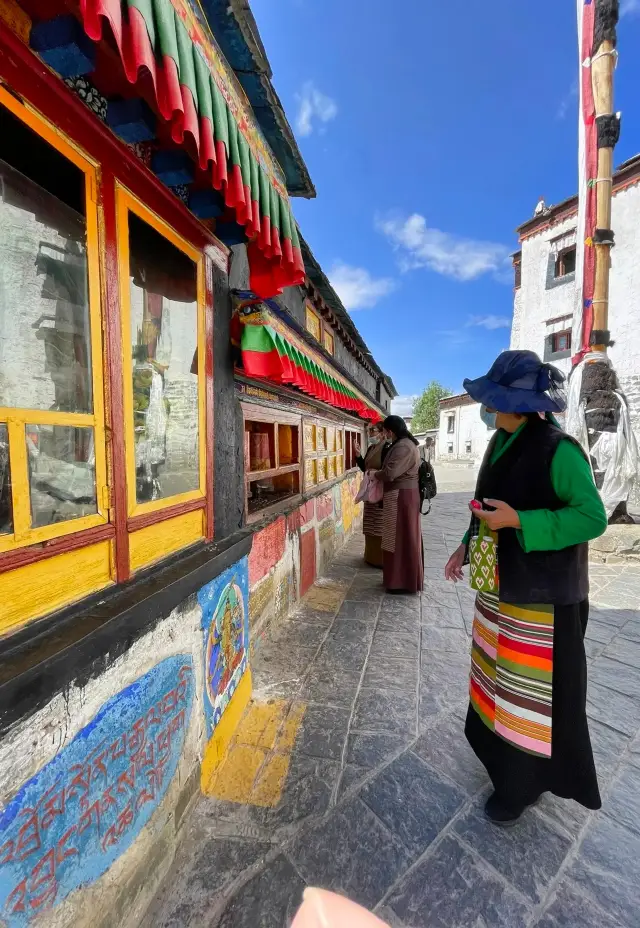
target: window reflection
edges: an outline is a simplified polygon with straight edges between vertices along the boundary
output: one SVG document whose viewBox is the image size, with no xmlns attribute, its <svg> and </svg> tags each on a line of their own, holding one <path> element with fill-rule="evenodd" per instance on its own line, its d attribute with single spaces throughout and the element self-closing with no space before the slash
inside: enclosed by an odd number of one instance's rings
<svg viewBox="0 0 640 928">
<path fill-rule="evenodd" d="M 162 499 L 199 488 L 199 439 L 197 355 L 198 320 L 196 264 L 141 219 L 129 212 L 131 321 L 136 487 L 137 502 Z"/>
<path fill-rule="evenodd" d="M 97 513 L 95 470 L 94 433 L 92 428 L 85 427 L 28 425 L 25 430 L 29 469 L 32 527 L 37 528 Z"/>
<path fill-rule="evenodd" d="M 0 423 L 0 534 L 11 534 L 13 530 L 11 487 L 9 457 L 8 432 L 6 423 Z"/>
<path fill-rule="evenodd" d="M 91 367 L 85 219 L 79 213 L 0 159 L 0 406 L 81 413 L 92 413 Z"/>
</svg>

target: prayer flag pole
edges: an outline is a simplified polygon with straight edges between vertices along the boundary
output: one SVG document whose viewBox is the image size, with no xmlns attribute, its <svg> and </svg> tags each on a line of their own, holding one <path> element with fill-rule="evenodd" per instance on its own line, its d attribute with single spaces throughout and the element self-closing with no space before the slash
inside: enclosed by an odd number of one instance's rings
<svg viewBox="0 0 640 928">
<path fill-rule="evenodd" d="M 580 106 L 579 197 L 577 283 L 578 298 L 574 315 L 574 344 L 578 346 L 569 387 L 567 428 L 591 454 L 595 478 L 612 523 L 633 521 L 627 512 L 627 499 L 632 477 L 621 480 L 620 465 L 604 452 L 616 447 L 617 460 L 637 461 L 637 448 L 630 428 L 627 404 L 607 352 L 612 343 L 609 330 L 609 288 L 612 248 L 614 244 L 612 221 L 613 154 L 620 134 L 620 117 L 614 110 L 614 74 L 617 63 L 617 26 L 619 18 L 619 0 L 577 0 L 580 53 Z"/>
</svg>

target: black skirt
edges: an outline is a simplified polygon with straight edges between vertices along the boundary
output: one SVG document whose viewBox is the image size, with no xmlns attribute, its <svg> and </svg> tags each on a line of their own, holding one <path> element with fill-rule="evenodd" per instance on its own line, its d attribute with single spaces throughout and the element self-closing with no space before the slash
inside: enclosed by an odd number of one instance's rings
<svg viewBox="0 0 640 928">
<path fill-rule="evenodd" d="M 587 672 L 584 638 L 588 620 L 589 604 L 587 599 L 579 604 L 555 607 L 552 700 L 552 758 L 535 756 L 515 747 L 490 730 L 470 704 L 464 732 L 472 748 L 487 770 L 495 790 L 505 804 L 517 811 L 535 802 L 545 791 L 566 799 L 572 799 L 589 809 L 596 810 L 602 807 L 586 714 Z"/>
</svg>

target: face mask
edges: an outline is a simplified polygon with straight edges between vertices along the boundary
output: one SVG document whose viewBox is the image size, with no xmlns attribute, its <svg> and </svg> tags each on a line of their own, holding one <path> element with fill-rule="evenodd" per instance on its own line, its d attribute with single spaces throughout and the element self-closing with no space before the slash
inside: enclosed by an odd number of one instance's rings
<svg viewBox="0 0 640 928">
<path fill-rule="evenodd" d="M 480 415 L 481 419 L 488 429 L 496 430 L 496 412 L 489 412 L 484 404 L 481 404 Z"/>
</svg>

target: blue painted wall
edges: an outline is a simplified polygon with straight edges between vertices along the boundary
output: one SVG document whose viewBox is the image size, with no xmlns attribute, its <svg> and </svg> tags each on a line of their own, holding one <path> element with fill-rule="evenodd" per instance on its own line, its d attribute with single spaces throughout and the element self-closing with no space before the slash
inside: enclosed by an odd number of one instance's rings
<svg viewBox="0 0 640 928">
<path fill-rule="evenodd" d="M 0 816 L 0 923 L 8 928 L 21 928 L 47 909 L 51 909 L 77 888 L 97 880 L 134 841 L 160 803 L 177 769 L 189 723 L 194 695 L 192 656 L 178 655 L 166 659 L 104 704 L 98 714 L 57 756 L 25 784 Z"/>
</svg>

